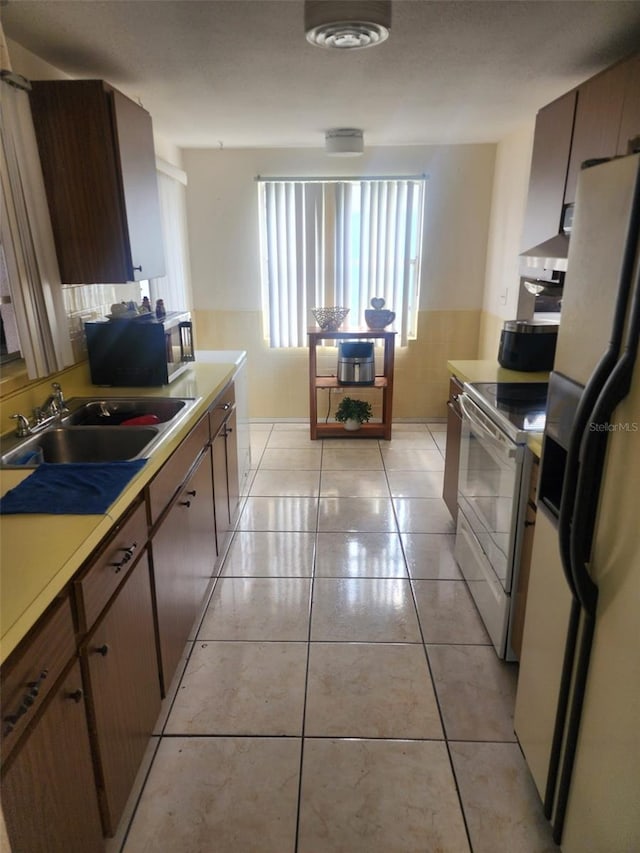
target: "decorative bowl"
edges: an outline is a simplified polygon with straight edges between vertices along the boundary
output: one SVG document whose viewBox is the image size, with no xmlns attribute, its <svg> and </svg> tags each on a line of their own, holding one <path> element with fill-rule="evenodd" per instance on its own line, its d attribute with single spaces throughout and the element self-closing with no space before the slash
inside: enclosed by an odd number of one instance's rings
<svg viewBox="0 0 640 853">
<path fill-rule="evenodd" d="M 324 330 L 331 331 L 337 330 L 341 325 L 348 313 L 350 309 L 342 307 L 332 306 L 333 307 L 313 308 L 311 311 L 319 327 Z"/>
<path fill-rule="evenodd" d="M 385 309 L 368 309 L 364 311 L 365 317 L 365 322 L 370 329 L 381 329 L 392 323 L 396 315 L 393 311 Z"/>
</svg>

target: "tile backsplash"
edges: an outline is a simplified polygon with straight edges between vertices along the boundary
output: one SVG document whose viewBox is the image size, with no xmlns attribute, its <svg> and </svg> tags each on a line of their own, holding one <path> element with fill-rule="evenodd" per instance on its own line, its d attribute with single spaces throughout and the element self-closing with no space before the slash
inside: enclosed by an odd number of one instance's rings
<svg viewBox="0 0 640 853">
<path fill-rule="evenodd" d="M 84 322 L 102 319 L 110 312 L 112 304 L 123 301 L 127 302 L 132 300 L 139 304 L 141 300 L 141 289 L 138 283 L 133 282 L 125 284 L 107 284 L 63 285 L 62 289 L 65 309 L 68 318 L 70 338 L 75 362 L 79 362 L 87 357 L 84 329 Z"/>
</svg>

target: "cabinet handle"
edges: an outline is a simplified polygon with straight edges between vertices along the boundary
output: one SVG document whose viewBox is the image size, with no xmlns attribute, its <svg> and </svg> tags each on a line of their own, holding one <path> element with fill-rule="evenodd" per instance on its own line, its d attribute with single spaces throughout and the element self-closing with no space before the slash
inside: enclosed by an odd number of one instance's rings
<svg viewBox="0 0 640 853">
<path fill-rule="evenodd" d="M 218 407 L 224 411 L 228 411 L 231 407 L 231 403 L 226 402 Z"/>
<path fill-rule="evenodd" d="M 535 526 L 536 522 L 534 521 L 525 521 L 524 524 L 525 528 Z"/>
<path fill-rule="evenodd" d="M 233 428 L 229 427 L 226 427 L 225 430 L 225 436 L 230 434 L 233 432 Z"/>
<path fill-rule="evenodd" d="M 109 650 L 109 646 L 106 643 L 101 646 L 94 649 L 94 651 L 104 657 L 108 654 Z"/>
<path fill-rule="evenodd" d="M 47 677 L 48 670 L 43 668 L 37 680 L 28 683 L 30 690 L 24 695 L 20 704 L 15 712 L 4 717 L 6 724 L 4 734 L 7 735 L 13 730 L 21 717 L 26 714 L 33 705 L 38 695 L 42 681 Z"/>
<path fill-rule="evenodd" d="M 134 266 L 131 268 L 135 271 L 142 271 L 142 266 L 140 265 L 138 266 Z"/>
<path fill-rule="evenodd" d="M 195 497 L 197 493 L 195 489 L 193 490 L 189 490 L 185 493 L 194 497 Z"/>
<path fill-rule="evenodd" d="M 76 704 L 81 702 L 83 697 L 83 690 L 79 688 L 74 691 L 68 694 L 66 698 L 73 700 Z"/>
<path fill-rule="evenodd" d="M 189 500 L 185 500 L 187 501 L 180 501 L 179 504 L 180 506 L 184 506 L 188 508 L 191 506 L 191 501 Z"/>
<path fill-rule="evenodd" d="M 108 564 L 115 569 L 115 573 L 119 573 L 122 569 L 132 558 L 134 553 L 138 546 L 138 542 L 133 542 L 130 546 L 119 549 L 124 551 L 124 555 L 120 561 Z"/>
</svg>

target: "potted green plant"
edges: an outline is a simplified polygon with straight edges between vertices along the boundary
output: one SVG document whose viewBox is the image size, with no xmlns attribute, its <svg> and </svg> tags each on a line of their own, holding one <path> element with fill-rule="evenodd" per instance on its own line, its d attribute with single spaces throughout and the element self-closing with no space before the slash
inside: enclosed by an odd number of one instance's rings
<svg viewBox="0 0 640 853">
<path fill-rule="evenodd" d="M 345 429 L 353 431 L 359 429 L 363 422 L 368 422 L 372 416 L 372 408 L 369 402 L 353 399 L 349 397 L 344 397 L 340 403 L 336 412 L 335 417 L 336 421 L 344 423 Z"/>
</svg>

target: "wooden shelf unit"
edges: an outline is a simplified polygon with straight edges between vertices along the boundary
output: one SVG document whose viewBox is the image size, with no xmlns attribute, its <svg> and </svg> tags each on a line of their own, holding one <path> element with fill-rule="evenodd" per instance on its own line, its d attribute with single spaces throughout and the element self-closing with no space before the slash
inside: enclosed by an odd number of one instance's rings
<svg viewBox="0 0 640 853">
<path fill-rule="evenodd" d="M 395 335 L 395 331 L 366 329 L 342 329 L 335 331 L 323 330 L 317 327 L 308 329 L 309 349 L 310 436 L 312 440 L 325 437 L 350 437 L 361 438 L 366 437 L 391 440 Z M 384 340 L 383 370 L 381 375 L 376 375 L 373 385 L 350 385 L 338 382 L 337 376 L 317 375 L 317 346 L 323 341 L 334 341 L 337 340 Z M 378 423 L 363 423 L 360 430 L 352 432 L 346 431 L 340 422 L 318 423 L 317 390 L 335 389 L 379 389 L 382 395 L 382 421 Z"/>
</svg>

